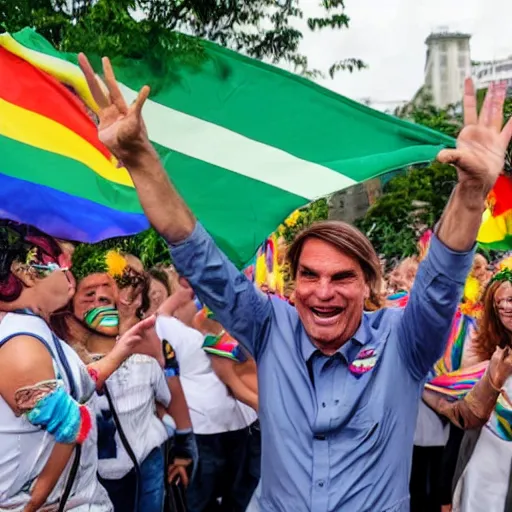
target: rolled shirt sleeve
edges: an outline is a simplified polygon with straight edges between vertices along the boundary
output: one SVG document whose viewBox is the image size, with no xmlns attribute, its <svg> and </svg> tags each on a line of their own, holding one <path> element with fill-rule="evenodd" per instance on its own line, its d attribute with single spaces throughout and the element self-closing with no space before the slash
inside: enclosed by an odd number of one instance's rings
<svg viewBox="0 0 512 512">
<path fill-rule="evenodd" d="M 221 251 L 201 224 L 197 222 L 193 232 L 189 237 L 178 244 L 174 244 L 169 247 L 173 263 L 179 274 L 189 282 L 199 299 L 211 309 L 219 323 L 256 358 L 266 344 L 268 328 L 271 317 L 272 306 L 268 297 L 254 286 L 252 282 L 247 279 Z"/>
<path fill-rule="evenodd" d="M 460 301 L 464 284 L 472 265 L 475 249 L 465 252 L 459 252 L 453 251 L 447 247 L 434 235 L 426 258 L 420 265 L 408 302 L 403 314 L 400 324 L 399 349 L 405 364 L 415 378 L 419 380 L 424 379 L 429 371 L 435 363 L 443 354 L 449 335 L 455 314 Z"/>
</svg>

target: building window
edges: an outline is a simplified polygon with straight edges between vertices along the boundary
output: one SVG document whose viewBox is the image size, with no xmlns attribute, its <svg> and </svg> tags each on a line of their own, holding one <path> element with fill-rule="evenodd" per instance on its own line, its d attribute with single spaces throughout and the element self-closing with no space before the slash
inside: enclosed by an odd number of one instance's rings
<svg viewBox="0 0 512 512">
<path fill-rule="evenodd" d="M 467 58 L 465 54 L 463 55 L 459 55 L 458 60 L 458 64 L 460 68 L 465 68 L 466 66 Z"/>
<path fill-rule="evenodd" d="M 439 43 L 439 48 L 441 52 L 445 52 L 447 50 L 447 46 L 446 42 L 443 42 Z"/>
<path fill-rule="evenodd" d="M 440 55 L 440 66 L 442 67 L 446 67 L 448 62 L 447 55 L 443 53 L 443 54 Z"/>
<path fill-rule="evenodd" d="M 440 79 L 442 83 L 447 83 L 448 81 L 448 76 L 447 69 L 445 68 L 441 68 L 440 75 Z"/>
<path fill-rule="evenodd" d="M 466 40 L 459 40 L 458 43 L 458 47 L 460 51 L 466 51 L 468 46 Z"/>
</svg>

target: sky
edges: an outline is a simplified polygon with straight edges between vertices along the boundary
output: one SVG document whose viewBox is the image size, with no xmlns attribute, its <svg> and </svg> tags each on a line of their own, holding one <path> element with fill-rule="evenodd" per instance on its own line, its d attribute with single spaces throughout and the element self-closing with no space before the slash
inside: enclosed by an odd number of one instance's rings
<svg viewBox="0 0 512 512">
<path fill-rule="evenodd" d="M 411 99 L 422 84 L 426 52 L 425 40 L 430 33 L 442 27 L 471 34 L 471 56 L 473 60 L 487 60 L 512 56 L 512 1 L 508 0 L 345 0 L 345 12 L 351 19 L 349 29 L 334 31 L 312 32 L 302 26 L 305 35 L 300 49 L 309 57 L 311 67 L 327 70 L 334 61 L 350 57 L 362 58 L 368 65 L 368 69 L 352 73 L 341 72 L 334 79 L 318 80 L 322 85 L 344 95 L 359 101 L 369 98 L 373 107 L 384 110 L 394 106 L 386 102 L 405 101 Z M 300 0 L 306 17 L 322 14 L 318 0 Z"/>
</svg>

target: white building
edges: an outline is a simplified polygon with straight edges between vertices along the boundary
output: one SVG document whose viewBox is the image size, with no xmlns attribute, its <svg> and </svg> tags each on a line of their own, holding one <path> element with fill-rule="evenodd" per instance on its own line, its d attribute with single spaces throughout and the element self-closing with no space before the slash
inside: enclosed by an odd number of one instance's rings
<svg viewBox="0 0 512 512">
<path fill-rule="evenodd" d="M 512 91 L 512 56 L 505 59 L 475 64 L 472 71 L 473 78 L 477 89 L 487 89 L 489 85 L 492 81 L 505 81 L 508 83 L 509 91 L 509 96 Z"/>
<path fill-rule="evenodd" d="M 425 90 L 431 95 L 434 105 L 440 108 L 460 102 L 464 88 L 464 81 L 471 73 L 470 41 L 471 35 L 462 33 L 452 33 L 442 28 L 439 32 L 433 33 L 426 39 L 427 51 L 425 70 Z"/>
</svg>

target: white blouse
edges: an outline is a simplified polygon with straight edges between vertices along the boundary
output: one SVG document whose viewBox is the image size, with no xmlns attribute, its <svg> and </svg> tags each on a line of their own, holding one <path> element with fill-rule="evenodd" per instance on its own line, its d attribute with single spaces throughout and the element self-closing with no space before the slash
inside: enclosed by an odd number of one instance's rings
<svg viewBox="0 0 512 512">
<path fill-rule="evenodd" d="M 125 361 L 115 373 L 106 381 L 120 422 L 126 437 L 139 463 L 143 462 L 153 449 L 163 444 L 167 438 L 167 431 L 161 420 L 157 417 L 155 400 L 167 408 L 172 398 L 163 371 L 155 359 L 142 355 L 133 355 Z M 133 464 L 121 441 L 117 428 L 111 443 L 116 443 L 111 447 L 115 453 L 115 457 L 103 458 L 100 451 L 99 458 L 99 473 L 102 478 L 115 480 L 123 477 L 133 468 Z M 98 415 L 109 416 L 109 408 L 107 398 L 103 395 L 98 398 Z"/>
</svg>

